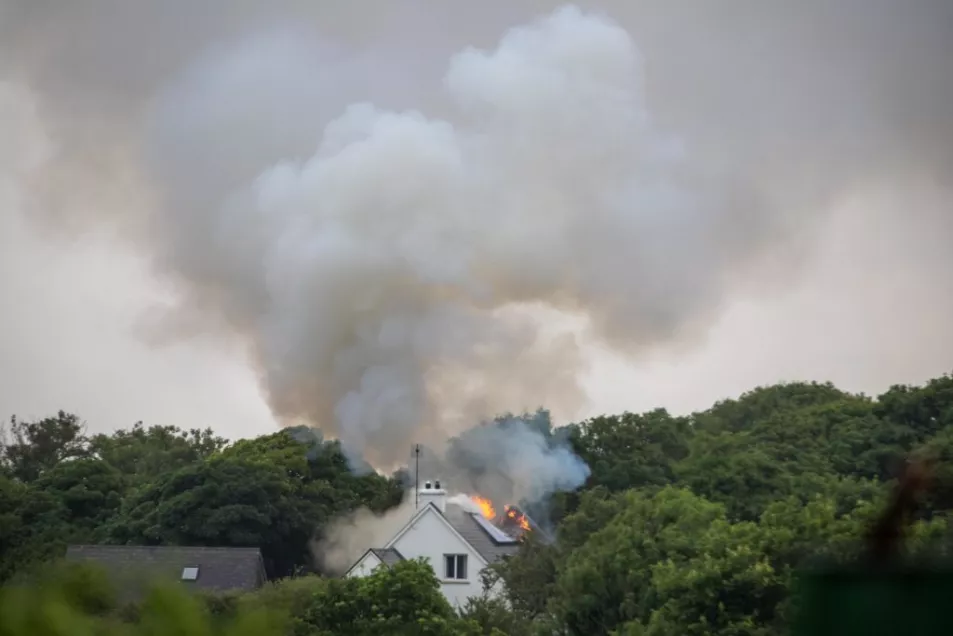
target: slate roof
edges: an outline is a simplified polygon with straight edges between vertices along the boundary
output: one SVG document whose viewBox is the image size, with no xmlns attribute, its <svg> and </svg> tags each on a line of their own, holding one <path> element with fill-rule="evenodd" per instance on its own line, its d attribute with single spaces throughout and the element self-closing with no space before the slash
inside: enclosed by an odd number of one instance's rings
<svg viewBox="0 0 953 636">
<path fill-rule="evenodd" d="M 89 561 L 99 564 L 113 580 L 124 596 L 138 594 L 153 580 L 178 581 L 191 588 L 204 591 L 249 591 L 261 587 L 267 580 L 259 548 L 107 545 L 72 545 L 67 548 L 66 559 L 74 561 Z M 183 568 L 198 568 L 198 578 L 193 581 L 182 581 Z"/>
<path fill-rule="evenodd" d="M 400 552 L 393 548 L 387 549 L 373 548 L 369 550 L 383 563 L 387 565 L 393 565 L 405 559 L 400 553 Z"/>
<path fill-rule="evenodd" d="M 487 531 L 476 521 L 474 514 L 455 504 L 447 504 L 444 516 L 458 533 L 489 563 L 493 563 L 507 556 L 511 556 L 517 553 L 519 549 L 519 542 L 501 543 L 493 539 Z"/>
</svg>

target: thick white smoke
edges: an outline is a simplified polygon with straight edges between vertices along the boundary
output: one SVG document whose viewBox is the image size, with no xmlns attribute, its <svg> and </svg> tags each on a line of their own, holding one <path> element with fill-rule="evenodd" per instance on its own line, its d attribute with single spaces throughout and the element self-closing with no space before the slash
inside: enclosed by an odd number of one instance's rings
<svg viewBox="0 0 953 636">
<path fill-rule="evenodd" d="M 277 162 L 243 187 L 231 188 L 232 177 L 213 167 L 196 171 L 176 141 L 196 134 L 188 102 L 169 101 L 160 109 L 155 130 L 155 162 L 170 198 L 155 223 L 166 266 L 185 281 L 194 305 L 232 324 L 250 338 L 274 412 L 288 420 L 305 419 L 340 437 L 348 450 L 381 465 L 404 458 L 411 443 L 439 441 L 488 415 L 545 404 L 561 414 L 572 414 L 584 400 L 577 382 L 583 363 L 573 334 L 540 330 L 539 311 L 557 310 L 583 317 L 594 336 L 631 351 L 678 335 L 713 308 L 728 268 L 752 254 L 733 249 L 761 233 L 754 191 L 728 187 L 692 160 L 691 151 L 657 129 L 646 106 L 640 56 L 628 33 L 609 20 L 570 7 L 506 34 L 494 51 L 465 50 L 451 60 L 445 79 L 447 118 L 436 119 L 415 111 L 391 112 L 367 103 L 353 104 L 324 128 L 311 155 Z M 229 128 L 219 120 L 203 141 L 203 161 L 214 165 L 221 153 L 230 154 Z M 251 51 L 271 51 L 272 42 L 255 39 Z M 242 163 L 240 145 L 223 165 Z M 732 241 L 721 241 L 725 228 L 732 228 Z"/>
</svg>

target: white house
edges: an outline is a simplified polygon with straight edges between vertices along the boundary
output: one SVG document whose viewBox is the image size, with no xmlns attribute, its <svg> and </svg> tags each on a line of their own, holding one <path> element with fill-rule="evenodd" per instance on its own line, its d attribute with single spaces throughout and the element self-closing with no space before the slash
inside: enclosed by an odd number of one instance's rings
<svg viewBox="0 0 953 636">
<path fill-rule="evenodd" d="M 481 573 L 488 565 L 518 552 L 519 539 L 504 532 L 480 514 L 448 501 L 447 492 L 440 488 L 440 482 L 427 483 L 418 491 L 419 503 L 417 511 L 403 527 L 382 547 L 368 549 L 347 572 L 344 576 L 366 576 L 379 567 L 386 567 L 405 559 L 423 558 L 430 562 L 440 582 L 442 591 L 453 606 L 461 607 L 468 598 L 483 595 Z M 500 593 L 498 585 L 491 593 Z"/>
</svg>

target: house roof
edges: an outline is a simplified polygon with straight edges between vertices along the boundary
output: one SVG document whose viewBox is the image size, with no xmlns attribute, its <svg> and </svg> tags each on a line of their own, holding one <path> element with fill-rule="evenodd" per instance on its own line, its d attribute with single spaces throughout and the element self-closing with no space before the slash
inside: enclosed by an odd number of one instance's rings
<svg viewBox="0 0 953 636">
<path fill-rule="evenodd" d="M 385 549 L 373 548 L 369 550 L 383 563 L 387 565 L 393 565 L 405 559 L 400 553 L 400 552 L 393 548 Z"/>
<path fill-rule="evenodd" d="M 387 544 L 392 545 L 423 515 L 431 511 L 439 516 L 449 527 L 448 530 L 455 533 L 475 550 L 486 563 L 493 563 L 505 557 L 516 554 L 519 549 L 518 537 L 509 537 L 508 541 L 497 540 L 484 528 L 479 519 L 479 514 L 471 512 L 456 504 L 448 503 L 443 513 L 431 502 L 419 510 Z M 405 559 L 395 548 L 370 548 L 351 567 L 348 572 L 352 571 L 356 565 L 360 563 L 369 552 L 373 554 L 385 564 L 390 565 Z M 501 535 L 507 535 L 501 530 Z"/>
<path fill-rule="evenodd" d="M 363 553 L 345 573 L 345 577 L 358 566 L 365 558 L 368 554 L 372 554 L 385 565 L 390 566 L 399 562 L 405 560 L 399 551 L 393 548 L 370 548 Z"/>
<path fill-rule="evenodd" d="M 107 545 L 72 545 L 67 548 L 66 559 L 74 561 L 90 561 L 101 565 L 114 580 L 119 579 L 120 589 L 128 592 L 131 586 L 137 592 L 152 579 L 181 581 L 185 585 L 206 591 L 242 591 L 257 589 L 267 580 L 259 548 Z M 198 568 L 195 580 L 183 580 L 184 568 Z"/>
<path fill-rule="evenodd" d="M 519 549 L 519 543 L 515 542 L 502 543 L 494 539 L 482 526 L 476 518 L 477 513 L 472 513 L 455 504 L 448 504 L 443 515 L 453 527 L 488 563 L 493 563 L 504 557 L 516 554 Z"/>
</svg>

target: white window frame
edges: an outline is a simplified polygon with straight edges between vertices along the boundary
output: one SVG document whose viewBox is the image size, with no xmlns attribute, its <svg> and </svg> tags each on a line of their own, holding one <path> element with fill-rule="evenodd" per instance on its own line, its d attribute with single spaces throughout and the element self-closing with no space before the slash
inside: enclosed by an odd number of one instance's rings
<svg viewBox="0 0 953 636">
<path fill-rule="evenodd" d="M 444 580 L 453 581 L 464 581 L 468 580 L 468 554 L 444 554 Z M 463 575 L 460 576 L 461 569 Z"/>
</svg>

